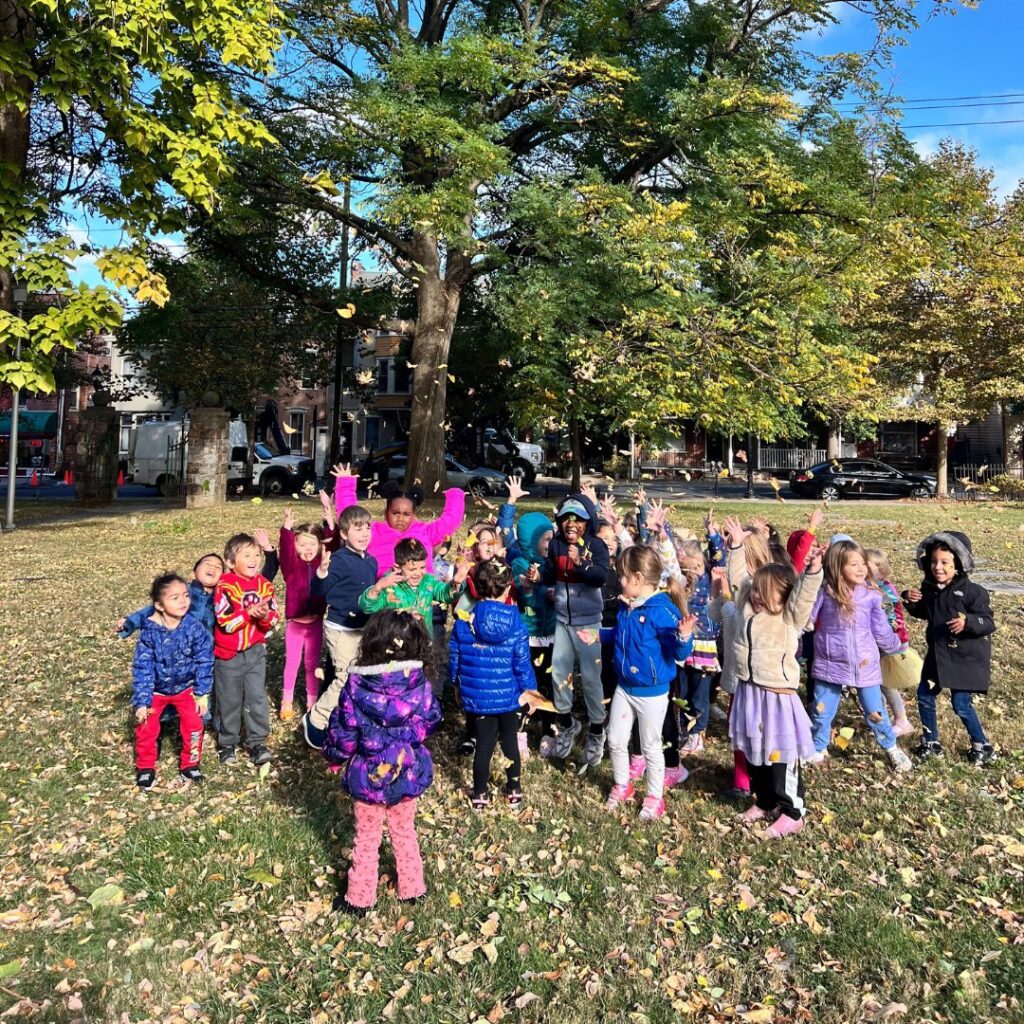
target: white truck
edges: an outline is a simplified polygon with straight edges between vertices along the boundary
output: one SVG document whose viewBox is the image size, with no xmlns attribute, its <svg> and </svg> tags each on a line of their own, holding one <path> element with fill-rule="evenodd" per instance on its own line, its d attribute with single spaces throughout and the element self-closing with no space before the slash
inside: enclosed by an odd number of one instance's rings
<svg viewBox="0 0 1024 1024">
<path fill-rule="evenodd" d="M 538 473 L 543 467 L 544 452 L 541 446 L 531 443 L 519 441 L 508 431 L 488 427 L 483 430 L 483 439 L 486 449 L 488 465 L 501 469 L 508 475 L 519 475 L 527 486 L 532 486 Z"/>
<path fill-rule="evenodd" d="M 156 487 L 162 496 L 181 493 L 187 461 L 188 424 L 186 420 L 145 421 L 135 428 L 129 455 L 129 478 L 134 483 Z M 312 459 L 294 455 L 276 455 L 266 444 L 258 443 L 253 446 L 252 488 L 259 493 L 270 496 L 296 492 L 308 482 L 315 482 L 315 467 Z M 225 455 L 228 465 L 228 483 L 231 488 L 244 483 L 248 445 L 246 426 L 242 420 L 233 420 L 229 426 L 229 440 Z"/>
</svg>

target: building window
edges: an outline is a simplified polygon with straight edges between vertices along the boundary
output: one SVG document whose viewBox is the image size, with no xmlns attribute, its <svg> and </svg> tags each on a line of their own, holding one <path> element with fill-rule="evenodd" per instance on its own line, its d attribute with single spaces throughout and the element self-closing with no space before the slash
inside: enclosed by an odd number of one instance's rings
<svg viewBox="0 0 1024 1024">
<path fill-rule="evenodd" d="M 305 422 L 306 414 L 304 410 L 291 410 L 289 413 L 289 426 L 291 429 L 288 433 L 288 439 L 290 450 L 295 453 L 302 453 L 304 445 L 305 431 Z"/>
<path fill-rule="evenodd" d="M 130 452 L 132 432 L 134 425 L 134 417 L 130 414 L 122 414 L 120 418 L 120 430 L 119 455 L 126 455 Z"/>
<path fill-rule="evenodd" d="M 410 387 L 410 373 L 407 361 L 403 358 L 391 357 L 377 359 L 377 390 L 379 394 L 408 394 Z"/>
<path fill-rule="evenodd" d="M 380 417 L 372 416 L 366 418 L 365 427 L 364 445 L 367 450 L 373 450 L 379 447 L 381 422 Z"/>
</svg>

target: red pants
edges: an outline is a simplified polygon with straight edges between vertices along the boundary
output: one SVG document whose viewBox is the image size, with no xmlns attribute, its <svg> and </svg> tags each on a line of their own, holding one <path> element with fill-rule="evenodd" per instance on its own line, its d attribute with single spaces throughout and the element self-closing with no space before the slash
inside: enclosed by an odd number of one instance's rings
<svg viewBox="0 0 1024 1024">
<path fill-rule="evenodd" d="M 390 807 L 354 800 L 355 832 L 352 863 L 348 872 L 346 900 L 351 906 L 365 908 L 375 904 L 378 881 L 379 850 L 385 819 L 388 823 L 397 871 L 397 894 L 399 899 L 411 899 L 424 895 L 426 891 L 423 868 L 415 826 L 416 799 L 408 799 Z"/>
<path fill-rule="evenodd" d="M 136 769 L 141 770 L 156 768 L 157 742 L 161 726 L 160 720 L 163 709 L 167 706 L 173 706 L 177 711 L 182 743 L 180 766 L 182 770 L 198 766 L 201 760 L 203 733 L 203 724 L 201 716 L 195 707 L 194 691 L 190 688 L 178 694 L 172 695 L 153 694 L 152 711 L 143 723 L 136 725 L 135 737 Z"/>
</svg>

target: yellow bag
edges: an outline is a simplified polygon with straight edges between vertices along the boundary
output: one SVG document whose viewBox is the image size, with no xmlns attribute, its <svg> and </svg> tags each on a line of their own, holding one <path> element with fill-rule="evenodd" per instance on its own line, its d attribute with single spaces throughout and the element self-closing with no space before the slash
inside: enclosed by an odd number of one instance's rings
<svg viewBox="0 0 1024 1024">
<path fill-rule="evenodd" d="M 880 660 L 884 687 L 898 689 L 916 689 L 921 681 L 923 665 L 922 658 L 912 647 L 903 652 L 882 656 Z"/>
</svg>

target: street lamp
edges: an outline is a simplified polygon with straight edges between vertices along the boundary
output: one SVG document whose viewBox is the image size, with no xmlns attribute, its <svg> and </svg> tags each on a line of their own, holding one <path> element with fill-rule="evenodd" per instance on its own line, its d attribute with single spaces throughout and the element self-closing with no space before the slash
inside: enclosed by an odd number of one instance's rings
<svg viewBox="0 0 1024 1024">
<path fill-rule="evenodd" d="M 14 516 L 17 460 L 18 422 L 20 399 L 20 388 L 12 386 L 11 423 L 9 438 L 8 481 L 5 529 L 9 531 L 15 529 Z M 15 280 L 13 291 L 14 304 L 20 319 L 28 297 L 27 289 Z M 21 348 L 20 335 L 16 342 L 15 359 L 20 362 Z"/>
</svg>

